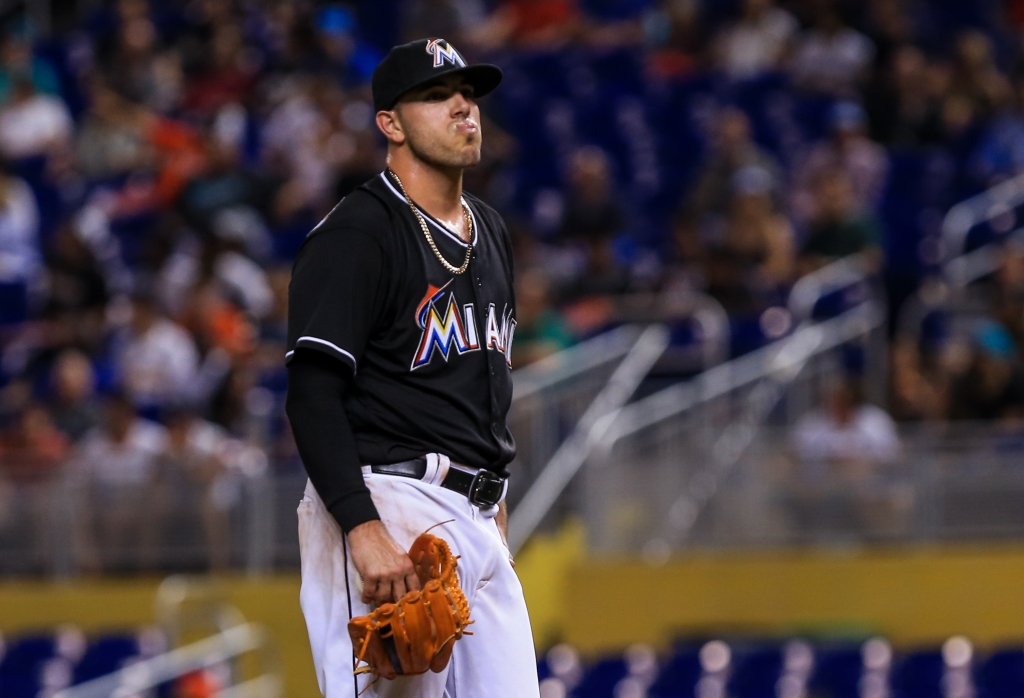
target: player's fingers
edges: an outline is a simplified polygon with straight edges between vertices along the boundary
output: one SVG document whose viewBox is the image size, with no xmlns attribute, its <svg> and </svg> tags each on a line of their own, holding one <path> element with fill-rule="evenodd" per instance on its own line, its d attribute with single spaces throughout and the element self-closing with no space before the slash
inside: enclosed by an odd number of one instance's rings
<svg viewBox="0 0 1024 698">
<path fill-rule="evenodd" d="M 416 590 L 420 590 L 421 588 L 419 577 L 413 572 L 407 574 L 405 578 L 405 583 L 407 588 L 411 591 Z"/>
<path fill-rule="evenodd" d="M 406 584 L 404 579 L 400 578 L 393 580 L 392 586 L 394 601 L 397 603 L 407 592 Z"/>
<path fill-rule="evenodd" d="M 362 602 L 368 604 L 374 600 L 378 583 L 377 579 L 369 578 L 364 578 L 362 588 Z"/>
<path fill-rule="evenodd" d="M 382 579 L 377 586 L 374 596 L 374 600 L 378 606 L 392 601 L 393 597 L 392 590 L 392 585 L 390 581 L 385 579 Z"/>
</svg>

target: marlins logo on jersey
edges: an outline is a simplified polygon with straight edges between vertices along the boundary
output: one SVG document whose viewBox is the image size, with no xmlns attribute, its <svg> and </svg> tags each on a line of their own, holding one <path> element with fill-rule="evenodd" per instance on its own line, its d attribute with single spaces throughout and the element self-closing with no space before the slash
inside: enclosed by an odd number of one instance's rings
<svg viewBox="0 0 1024 698">
<path fill-rule="evenodd" d="M 435 38 L 428 41 L 425 47 L 426 52 L 433 56 L 433 67 L 437 68 L 442 66 L 446 61 L 454 65 L 464 68 L 467 64 L 459 52 L 445 40 Z"/>
<path fill-rule="evenodd" d="M 423 332 L 410 369 L 415 370 L 429 363 L 437 351 L 447 363 L 452 347 L 459 355 L 480 349 L 474 303 L 459 307 L 453 291 L 448 294 L 448 302 L 441 313 L 439 309 L 440 302 L 450 281 L 440 288 L 428 284 L 427 292 L 415 311 L 416 322 Z M 489 304 L 485 328 L 485 344 L 487 349 L 499 351 L 504 354 L 506 361 L 510 366 L 511 347 L 516 323 L 507 306 L 501 310 L 500 321 L 494 305 Z"/>
</svg>

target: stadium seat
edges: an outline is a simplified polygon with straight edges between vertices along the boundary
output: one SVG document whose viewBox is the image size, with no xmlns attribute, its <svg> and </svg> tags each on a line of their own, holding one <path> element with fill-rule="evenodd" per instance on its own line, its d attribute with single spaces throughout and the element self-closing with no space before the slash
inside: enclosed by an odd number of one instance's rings
<svg viewBox="0 0 1024 698">
<path fill-rule="evenodd" d="M 45 662 L 56 655 L 56 643 L 52 634 L 26 637 L 12 642 L 0 663 L 0 695 L 4 698 L 35 698 L 40 688 L 40 672 Z"/>
<path fill-rule="evenodd" d="M 679 646 L 661 669 L 655 681 L 650 687 L 648 693 L 648 698 L 693 698 L 696 685 L 702 676 L 702 669 L 699 657 L 699 646 Z"/>
<path fill-rule="evenodd" d="M 629 673 L 624 659 L 620 657 L 601 659 L 595 664 L 588 668 L 579 684 L 574 688 L 571 694 L 571 698 L 615 698 L 615 686 Z"/>
<path fill-rule="evenodd" d="M 82 659 L 75 668 L 74 675 L 74 683 L 78 684 L 118 670 L 124 665 L 125 661 L 139 654 L 138 642 L 133 635 L 108 635 L 100 638 L 91 643 Z"/>
<path fill-rule="evenodd" d="M 776 688 L 783 669 L 783 657 L 781 649 L 776 646 L 757 646 L 747 649 L 734 649 L 733 670 L 728 686 L 729 695 L 733 698 L 776 698 Z"/>
<path fill-rule="evenodd" d="M 945 667 L 941 652 L 928 650 L 912 653 L 896 663 L 892 675 L 892 698 L 944 698 L 941 686 Z"/>
<path fill-rule="evenodd" d="M 809 682 L 809 687 L 813 695 L 819 694 L 833 698 L 860 698 L 859 684 L 863 668 L 863 663 L 860 644 L 850 646 L 826 646 L 818 648 L 815 658 L 815 667 Z"/>
<path fill-rule="evenodd" d="M 976 672 L 977 698 L 1024 698 L 1024 650 L 1017 648 L 996 651 L 981 664 Z"/>
</svg>

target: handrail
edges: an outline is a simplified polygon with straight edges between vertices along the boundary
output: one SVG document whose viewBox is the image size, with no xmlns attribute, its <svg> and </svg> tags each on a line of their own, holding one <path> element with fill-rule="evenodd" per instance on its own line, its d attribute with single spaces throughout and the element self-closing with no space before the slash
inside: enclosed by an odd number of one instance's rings
<svg viewBox="0 0 1024 698">
<path fill-rule="evenodd" d="M 728 358 L 730 336 L 729 318 L 719 301 L 704 293 L 688 292 L 683 298 L 667 300 L 663 294 L 634 294 L 621 297 L 619 303 L 624 306 L 619 314 L 630 322 L 518 369 L 513 374 L 514 385 L 513 402 L 520 401 L 570 379 L 595 367 L 608 363 L 626 355 L 633 346 L 642 329 L 642 323 L 664 323 L 664 312 L 680 311 L 680 305 L 700 325 L 702 336 L 704 368 L 708 368 Z M 654 316 L 644 317 L 644 311 L 635 306 L 654 304 Z"/>
<path fill-rule="evenodd" d="M 221 633 L 149 659 L 132 664 L 114 673 L 57 692 L 53 698 L 126 698 L 192 672 L 213 666 L 248 652 L 269 647 L 269 637 L 263 627 L 248 623 L 228 629 Z M 275 666 L 275 670 L 221 692 L 220 696 L 257 696 L 275 698 L 283 694 L 283 682 Z"/>
<path fill-rule="evenodd" d="M 1001 259 L 1001 244 L 989 243 L 967 253 L 962 254 L 947 261 L 942 270 L 945 277 L 953 286 L 960 288 L 997 270 Z M 1005 240 L 1019 244 L 1024 243 L 1024 226 L 1006 235 Z"/>
<path fill-rule="evenodd" d="M 625 407 L 617 412 L 614 420 L 603 433 L 599 446 L 607 452 L 618 440 L 778 372 L 792 368 L 812 346 L 807 358 L 834 348 L 883 325 L 885 321 L 885 313 L 875 302 L 867 302 L 821 323 L 805 324 L 788 337 L 702 373 L 688 381 L 670 386 Z"/>
<path fill-rule="evenodd" d="M 971 228 L 980 223 L 1008 212 L 1014 207 L 1024 204 L 1024 175 L 1018 175 L 953 206 L 944 217 L 941 230 L 947 261 L 963 255 L 963 248 Z"/>
<path fill-rule="evenodd" d="M 687 383 L 672 386 L 620 410 L 595 450 L 606 458 L 618 441 L 643 429 L 693 409 L 735 390 L 756 383 L 753 392 L 747 397 L 743 414 L 726 426 L 713 445 L 705 468 L 695 475 L 670 507 L 660 536 L 649 541 L 645 553 L 662 556 L 669 551 L 673 542 L 684 536 L 693 526 L 703 508 L 718 489 L 720 484 L 753 441 L 761 425 L 781 396 L 785 387 L 796 379 L 811 358 L 835 348 L 884 324 L 886 315 L 875 303 L 869 302 L 821 323 L 807 323 L 785 339 L 700 375 Z"/>
<path fill-rule="evenodd" d="M 844 288 L 869 281 L 866 269 L 867 260 L 864 254 L 854 254 L 842 258 L 805 275 L 795 282 L 790 292 L 787 306 L 796 323 L 800 323 L 810 318 L 818 301 L 829 294 Z"/>
<path fill-rule="evenodd" d="M 641 333 L 641 328 L 635 325 L 625 325 L 599 335 L 516 370 L 513 374 L 514 388 L 512 401 L 516 402 L 576 376 L 590 369 L 615 360 L 627 354 Z"/>
<path fill-rule="evenodd" d="M 618 366 L 607 383 L 590 404 L 570 436 L 559 448 L 544 467 L 510 517 L 508 533 L 508 544 L 512 552 L 517 552 L 537 527 L 590 454 L 594 444 L 600 440 L 609 425 L 605 418 L 618 412 L 635 391 L 668 346 L 670 333 L 663 325 L 651 325 L 642 332 L 627 355 Z"/>
</svg>

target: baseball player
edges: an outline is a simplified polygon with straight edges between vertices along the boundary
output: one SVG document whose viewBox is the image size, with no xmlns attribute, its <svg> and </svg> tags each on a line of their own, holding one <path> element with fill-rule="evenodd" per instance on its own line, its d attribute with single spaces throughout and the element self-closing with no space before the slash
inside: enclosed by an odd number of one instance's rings
<svg viewBox="0 0 1024 698">
<path fill-rule="evenodd" d="M 515 329 L 512 252 L 506 227 L 495 211 L 462 190 L 463 169 L 479 163 L 482 137 L 477 99 L 497 88 L 503 74 L 495 65 L 468 65 L 460 53 L 444 40 L 430 38 L 395 47 L 375 70 L 371 81 L 377 126 L 388 142 L 387 168 L 350 194 L 311 232 L 296 258 L 290 290 L 287 412 L 309 480 L 299 511 L 302 586 L 300 595 L 320 688 L 326 698 L 372 697 L 527 698 L 539 696 L 534 647 L 526 606 L 505 540 L 507 517 L 503 500 L 514 443 L 506 424 L 512 389 L 509 358 Z M 473 635 L 458 640 L 446 671 L 371 682 L 367 675 L 355 676 L 347 622 L 420 586 L 407 550 L 420 533 L 441 522 L 432 532 L 446 539 L 459 559 L 457 575 L 471 607 Z"/>
</svg>

